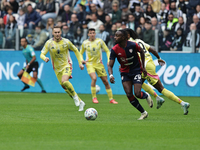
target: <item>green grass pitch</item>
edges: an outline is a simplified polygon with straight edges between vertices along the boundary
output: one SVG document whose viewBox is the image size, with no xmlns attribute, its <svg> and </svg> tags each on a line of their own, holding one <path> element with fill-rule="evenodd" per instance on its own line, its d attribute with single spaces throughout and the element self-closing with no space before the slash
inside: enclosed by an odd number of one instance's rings
<svg viewBox="0 0 200 150">
<path fill-rule="evenodd" d="M 200 114 L 199 107 L 200 97 L 180 97 L 184 100 L 187 101 L 191 104 L 188 115 L 183 115 L 183 111 L 179 105 L 163 96 L 165 99 L 165 103 L 160 109 L 156 109 L 156 102 L 154 98 L 154 106 L 151 110 L 147 104 L 146 100 L 140 100 L 140 102 L 149 113 L 149 117 L 146 119 L 141 121 L 137 121 L 140 115 L 138 111 L 130 105 L 125 95 L 114 95 L 114 97 L 120 104 L 114 105 L 109 103 L 107 95 L 98 95 L 99 104 L 93 104 L 91 100 L 91 95 L 83 94 L 78 95 L 87 103 L 85 108 L 94 107 L 98 112 L 98 118 L 94 121 L 89 121 L 84 118 L 84 112 L 78 112 L 78 107 L 75 107 L 73 100 L 66 94 L 54 93 L 22 93 L 0 92 L 0 150 L 94 150 L 176 150 L 195 150 L 200 149 Z"/>
</svg>

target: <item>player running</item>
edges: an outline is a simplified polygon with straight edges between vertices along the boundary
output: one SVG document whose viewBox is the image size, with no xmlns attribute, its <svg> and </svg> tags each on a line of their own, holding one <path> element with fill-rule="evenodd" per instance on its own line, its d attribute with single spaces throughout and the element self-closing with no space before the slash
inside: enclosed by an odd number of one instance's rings
<svg viewBox="0 0 200 150">
<path fill-rule="evenodd" d="M 149 94 L 141 91 L 142 83 L 141 73 L 143 72 L 145 76 L 147 74 L 144 63 L 145 61 L 144 53 L 142 49 L 138 46 L 138 44 L 128 41 L 128 36 L 126 31 L 124 30 L 118 30 L 115 34 L 114 39 L 117 44 L 113 47 L 111 51 L 109 64 L 108 69 L 108 70 L 110 77 L 110 82 L 113 83 L 115 82 L 112 69 L 115 62 L 116 57 L 121 66 L 120 70 L 123 87 L 130 102 L 137 110 L 141 112 L 141 117 L 137 120 L 142 120 L 146 118 L 147 118 L 148 114 L 140 104 L 136 97 L 137 97 L 141 99 L 146 99 L 151 109 L 153 106 L 153 102 Z M 140 60 L 137 52 L 139 52 L 140 53 L 142 62 Z M 134 85 L 134 91 L 135 97 L 133 94 L 133 90 L 132 85 Z"/>
<path fill-rule="evenodd" d="M 46 93 L 46 92 L 40 79 L 37 77 L 38 73 L 38 69 L 39 65 L 36 59 L 35 53 L 33 47 L 31 47 L 28 43 L 26 38 L 22 38 L 21 41 L 21 45 L 23 48 L 22 52 L 24 56 L 26 59 L 26 65 L 27 63 L 26 67 L 21 70 L 17 75 L 20 79 L 21 79 L 24 72 L 25 71 L 27 71 L 29 74 L 32 70 L 33 72 L 33 79 L 34 77 L 41 88 L 42 89 L 41 93 Z M 31 87 L 27 84 L 23 82 L 25 85 L 23 89 L 20 90 L 23 91 L 30 88 Z"/>
<path fill-rule="evenodd" d="M 147 76 L 145 77 L 142 75 L 143 82 L 147 79 L 148 82 L 153 86 L 161 93 L 168 98 L 180 104 L 181 104 L 182 107 L 184 111 L 184 115 L 187 115 L 188 113 L 188 109 L 190 105 L 189 103 L 185 102 L 175 95 L 170 91 L 164 88 L 161 82 L 157 73 L 156 72 L 156 67 L 151 56 L 149 52 L 150 52 L 157 57 L 158 61 L 158 62 L 160 65 L 164 65 L 165 63 L 165 61 L 161 59 L 158 53 L 147 44 L 142 41 L 143 40 L 138 39 L 138 37 L 136 33 L 131 29 L 126 29 L 124 30 L 128 32 L 128 38 L 133 41 L 137 43 L 143 49 L 145 53 L 145 65 L 147 72 Z M 157 108 L 158 108 L 163 104 L 161 103 L 165 102 L 160 99 L 161 100 L 157 101 Z M 151 94 L 149 91 L 149 88 L 145 85 L 143 85 L 142 88 L 146 91 L 147 91 Z"/>
<path fill-rule="evenodd" d="M 102 81 L 105 86 L 108 97 L 110 101 L 110 103 L 115 104 L 119 104 L 113 98 L 113 96 L 111 88 L 107 79 L 107 75 L 106 71 L 102 62 L 102 49 L 105 51 L 107 56 L 108 62 L 109 64 L 109 60 L 110 52 L 108 48 L 102 39 L 96 38 L 95 37 L 96 33 L 94 28 L 90 28 L 88 31 L 88 33 L 89 39 L 85 40 L 82 44 L 80 52 L 83 56 L 83 54 L 86 50 L 86 63 L 87 71 L 91 78 L 91 91 L 92 95 L 93 103 L 99 103 L 96 96 L 96 81 L 97 79 L 96 72 L 99 77 L 100 77 Z"/>
<path fill-rule="evenodd" d="M 79 111 L 83 111 L 84 109 L 85 104 L 78 96 L 69 80 L 71 78 L 72 70 L 72 61 L 70 56 L 69 49 L 73 51 L 75 54 L 78 60 L 80 69 L 83 70 L 84 68 L 83 64 L 85 63 L 82 58 L 77 48 L 67 39 L 61 37 L 61 28 L 57 26 L 56 25 L 53 29 L 52 34 L 53 34 L 53 38 L 48 40 L 43 48 L 41 52 L 40 58 L 46 62 L 50 61 L 49 60 L 49 58 L 45 56 L 49 50 L 51 58 L 51 59 L 54 71 L 60 84 L 63 88 L 69 95 L 69 96 L 73 98 L 76 106 L 79 106 Z"/>
</svg>

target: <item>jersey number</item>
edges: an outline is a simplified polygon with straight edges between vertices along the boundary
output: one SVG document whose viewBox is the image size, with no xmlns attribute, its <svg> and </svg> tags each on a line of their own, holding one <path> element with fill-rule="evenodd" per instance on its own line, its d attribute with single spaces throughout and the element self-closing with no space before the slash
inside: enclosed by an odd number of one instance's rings
<svg viewBox="0 0 200 150">
<path fill-rule="evenodd" d="M 140 80 L 141 79 L 141 75 L 139 74 L 137 75 L 135 75 L 134 80 Z"/>
<path fill-rule="evenodd" d="M 145 46 L 140 42 L 138 42 L 138 44 L 144 51 L 145 54 L 147 52 Z"/>
</svg>

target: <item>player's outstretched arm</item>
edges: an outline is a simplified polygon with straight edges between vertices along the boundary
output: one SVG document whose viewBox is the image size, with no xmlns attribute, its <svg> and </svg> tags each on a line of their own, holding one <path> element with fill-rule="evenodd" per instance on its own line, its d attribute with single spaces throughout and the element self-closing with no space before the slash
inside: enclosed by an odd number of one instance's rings
<svg viewBox="0 0 200 150">
<path fill-rule="evenodd" d="M 159 65 L 163 66 L 165 63 L 165 61 L 161 59 L 158 53 L 156 52 L 158 51 L 156 51 L 152 48 L 150 46 L 149 51 L 150 52 L 155 56 L 157 57 Z"/>
<path fill-rule="evenodd" d="M 109 63 L 108 67 L 108 71 L 110 79 L 111 84 L 112 83 L 115 83 L 115 79 L 113 75 L 113 69 L 112 69 L 114 65 L 115 60 L 110 60 Z"/>
</svg>

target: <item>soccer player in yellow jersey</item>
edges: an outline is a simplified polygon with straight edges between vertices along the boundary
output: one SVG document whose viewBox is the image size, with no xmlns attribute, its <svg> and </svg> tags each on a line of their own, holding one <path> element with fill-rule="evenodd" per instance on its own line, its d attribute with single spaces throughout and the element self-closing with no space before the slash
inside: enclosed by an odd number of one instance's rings
<svg viewBox="0 0 200 150">
<path fill-rule="evenodd" d="M 138 38 L 137 34 L 131 29 L 125 29 L 127 32 L 130 40 L 132 37 L 132 41 L 137 43 L 144 50 L 145 54 L 145 64 L 147 72 L 147 76 L 146 77 L 142 76 L 143 80 L 143 83 L 147 78 L 147 81 L 161 93 L 167 97 L 168 98 L 182 105 L 184 111 L 184 115 L 187 115 L 188 113 L 188 109 L 190 105 L 189 103 L 185 102 L 175 95 L 175 94 L 168 90 L 164 88 L 156 72 L 156 67 L 151 56 L 150 52 L 157 57 L 158 61 L 158 62 L 160 65 L 164 65 L 165 63 L 165 61 L 161 59 L 158 53 L 147 44 Z M 143 84 L 142 87 L 144 90 L 153 95 L 154 91 L 146 84 Z M 157 102 L 157 108 L 161 108 L 160 107 L 164 101 L 162 100 L 158 101 Z"/>
<path fill-rule="evenodd" d="M 46 62 L 50 61 L 49 60 L 49 58 L 45 56 L 49 50 L 51 58 L 51 59 L 54 71 L 60 84 L 63 88 L 69 95 L 69 96 L 73 98 L 76 106 L 79 106 L 79 111 L 83 111 L 84 109 L 85 104 L 78 96 L 69 80 L 71 78 L 72 70 L 72 61 L 70 57 L 69 49 L 73 51 L 75 54 L 78 60 L 80 69 L 83 70 L 84 68 L 83 64 L 85 63 L 85 62 L 80 54 L 80 53 L 76 47 L 67 39 L 61 37 L 61 28 L 56 26 L 53 28 L 52 35 L 53 33 L 53 38 L 48 40 L 45 44 L 41 52 L 40 58 Z"/>
<path fill-rule="evenodd" d="M 92 81 L 91 82 L 91 91 L 92 95 L 93 103 L 99 103 L 96 96 L 96 81 L 97 79 L 96 72 L 99 77 L 100 77 L 104 84 L 110 101 L 110 103 L 117 104 L 119 104 L 113 98 L 113 96 L 111 88 L 107 79 L 107 75 L 106 71 L 102 62 L 102 49 L 106 52 L 108 63 L 109 61 L 110 51 L 102 39 L 96 38 L 95 37 L 96 33 L 94 28 L 90 28 L 88 31 L 88 33 L 89 39 L 86 40 L 82 43 L 80 52 L 83 56 L 83 54 L 86 50 L 86 65 L 88 73 L 90 76 Z"/>
</svg>

